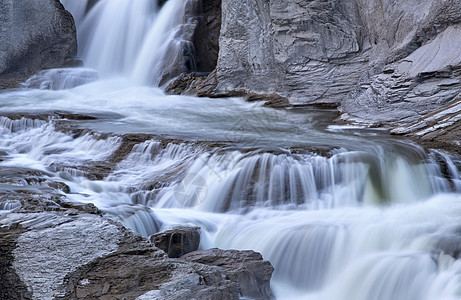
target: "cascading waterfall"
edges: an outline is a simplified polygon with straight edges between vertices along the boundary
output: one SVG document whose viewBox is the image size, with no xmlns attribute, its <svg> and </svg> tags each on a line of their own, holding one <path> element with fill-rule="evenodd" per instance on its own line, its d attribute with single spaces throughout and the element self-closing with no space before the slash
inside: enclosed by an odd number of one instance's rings
<svg viewBox="0 0 461 300">
<path fill-rule="evenodd" d="M 188 1 L 180 0 L 169 0 L 159 12 L 156 1 L 148 0 L 129 1 L 123 0 L 100 0 L 85 16 L 84 13 L 87 8 L 87 1 L 62 1 L 66 8 L 74 14 L 78 30 L 79 44 L 79 51 L 86 67 L 96 69 L 102 78 L 115 75 L 126 76 L 136 83 L 157 86 L 160 82 L 164 69 L 177 58 L 181 50 L 181 26 L 184 21 L 184 11 Z"/>
<path fill-rule="evenodd" d="M 70 70 L 75 82 L 59 71 L 40 73 L 25 85 L 28 89 L 3 91 L 0 95 L 0 167 L 4 170 L 21 170 L 19 178 L 7 183 L 0 182 L 0 191 L 22 189 L 39 193 L 52 189 L 46 182 L 59 182 L 67 188 L 59 193 L 69 200 L 94 204 L 108 216 L 119 220 L 127 227 L 145 236 L 176 225 L 201 226 L 201 248 L 217 247 L 256 250 L 275 266 L 272 286 L 278 299 L 375 300 L 452 300 L 461 298 L 460 222 L 461 206 L 461 159 L 457 155 L 435 150 L 427 151 L 407 141 L 394 139 L 379 131 L 327 125 L 331 114 L 316 111 L 276 110 L 238 99 L 199 99 L 182 96 L 166 96 L 158 89 L 138 84 L 160 84 L 164 66 L 176 58 L 182 42 L 183 17 L 188 0 L 168 0 L 160 10 L 152 0 L 100 0 L 88 11 L 88 1 L 61 0 L 74 15 L 78 28 L 80 52 L 86 67 L 97 69 L 102 80 L 89 83 Z M 22 205 L 13 198 L 0 206 L 0 214 Z M 20 175 L 31 170 L 37 173 L 38 180 L 24 180 Z M 112 75 L 130 78 L 137 85 L 121 80 L 107 81 Z M 87 69 L 78 69 L 85 77 L 95 73 Z"/>
</svg>

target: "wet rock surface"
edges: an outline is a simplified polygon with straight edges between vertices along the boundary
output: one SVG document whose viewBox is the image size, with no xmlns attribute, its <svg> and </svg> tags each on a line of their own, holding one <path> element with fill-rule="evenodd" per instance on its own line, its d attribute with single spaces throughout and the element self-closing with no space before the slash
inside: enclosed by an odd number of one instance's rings
<svg viewBox="0 0 461 300">
<path fill-rule="evenodd" d="M 66 60 L 72 58 L 77 52 L 76 30 L 73 18 L 70 13 L 65 10 L 59 0 L 43 0 L 31 2 L 7 0 L 0 3 L 0 38 L 2 42 L 0 46 L 0 88 L 15 87 L 34 73 L 41 69 L 64 66 Z"/>
<path fill-rule="evenodd" d="M 200 227 L 191 227 L 180 226 L 155 234 L 150 237 L 151 242 L 157 247 L 167 253 L 168 257 L 177 258 L 183 255 L 197 250 L 199 246 L 200 242 Z"/>
<path fill-rule="evenodd" d="M 274 268 L 267 261 L 263 261 L 261 254 L 250 250 L 246 251 L 228 250 L 214 249 L 199 251 L 186 254 L 180 258 L 181 260 L 219 267 L 229 280 L 239 283 L 241 295 L 253 299 L 269 299 L 273 298 L 270 288 L 270 279 Z"/>
<path fill-rule="evenodd" d="M 255 261 L 262 260 L 261 256 L 249 255 L 244 251 L 234 251 L 226 260 L 232 259 L 239 262 L 239 270 L 234 270 L 230 276 L 221 268 L 213 267 L 218 264 L 195 262 L 178 261 L 169 259 L 165 253 L 140 236 L 129 231 L 118 223 L 94 214 L 87 214 L 83 207 L 73 206 L 77 214 L 73 214 L 68 211 L 33 213 L 11 213 L 0 216 L 0 254 L 2 258 L 0 271 L 2 275 L 0 282 L 2 299 L 84 299 L 95 298 L 126 299 L 182 299 L 186 297 L 198 299 L 238 299 L 243 283 L 237 280 L 239 271 L 246 273 L 245 264 L 251 270 Z M 269 274 L 265 273 L 259 276 L 266 278 Z"/>
</svg>

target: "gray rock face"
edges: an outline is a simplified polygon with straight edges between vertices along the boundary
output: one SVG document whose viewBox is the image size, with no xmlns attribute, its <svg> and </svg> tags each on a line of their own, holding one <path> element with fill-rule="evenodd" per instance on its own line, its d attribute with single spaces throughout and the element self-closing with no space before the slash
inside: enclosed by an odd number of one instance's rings
<svg viewBox="0 0 461 300">
<path fill-rule="evenodd" d="M 247 289 L 247 284 L 241 278 L 255 279 L 262 286 L 257 289 L 270 292 L 268 284 L 273 269 L 268 262 L 263 262 L 260 254 L 234 251 L 229 254 L 222 254 L 209 262 L 182 261 L 171 259 L 161 250 L 152 246 L 146 239 L 129 231 L 118 223 L 94 214 L 88 214 L 77 205 L 68 210 L 33 213 L 11 213 L 0 216 L 0 298 L 5 299 L 188 299 L 239 299 L 239 292 Z M 223 261 L 233 270 L 215 266 Z M 259 264 L 264 268 L 254 269 Z M 248 277 L 249 270 L 254 272 Z"/>
<path fill-rule="evenodd" d="M 361 33 L 359 12 L 355 1 L 282 1 L 278 0 L 241 2 L 223 0 L 222 5 L 222 21 L 220 41 L 220 49 L 216 74 L 217 85 L 214 95 L 223 95 L 239 92 L 243 94 L 278 94 L 289 99 L 291 104 L 302 104 L 313 103 L 334 104 L 340 101 L 340 97 L 350 90 L 350 85 L 356 83 L 364 69 L 366 59 L 361 53 L 364 43 Z"/>
<path fill-rule="evenodd" d="M 349 120 L 370 123 L 376 122 L 389 123 L 393 125 L 408 124 L 416 121 L 425 115 L 439 108 L 458 97 L 461 92 L 461 25 L 454 25 L 447 28 L 433 39 L 406 57 L 394 63 L 386 65 L 383 72 L 362 81 L 360 87 L 346 98 L 342 103 L 342 110 L 347 113 L 341 117 L 345 120 Z"/>
<path fill-rule="evenodd" d="M 0 2 L 0 56 L 0 88 L 13 86 L 24 80 L 29 76 L 41 69 L 62 66 L 66 59 L 73 57 L 76 53 L 77 49 L 75 25 L 71 14 L 66 11 L 58 0 L 38 0 L 34 1 L 14 0 L 5 0 Z"/>
<path fill-rule="evenodd" d="M 246 251 L 228 250 L 215 249 L 206 250 L 189 253 L 181 257 L 182 260 L 213 266 L 217 266 L 222 269 L 224 273 L 231 281 L 238 282 L 240 287 L 240 295 L 254 299 L 269 299 L 273 298 L 270 288 L 270 279 L 274 269 L 269 262 L 263 260 L 261 254 L 250 250 Z"/>
<path fill-rule="evenodd" d="M 292 1 L 271 0 L 241 1 L 222 0 L 222 20 L 217 68 L 205 81 L 196 81 L 198 95 L 212 96 L 245 95 L 251 94 L 262 95 L 276 94 L 287 99 L 292 104 L 337 105 L 341 103 L 346 120 L 362 119 L 367 122 L 410 122 L 439 106 L 453 100 L 458 90 L 456 86 L 459 39 L 457 24 L 461 19 L 461 3 L 451 0 L 429 1 L 406 0 L 397 2 L 389 0 L 384 1 L 348 0 L 344 1 L 308 0 Z M 407 62 L 412 61 L 410 67 Z"/>
<path fill-rule="evenodd" d="M 218 63 L 216 70 L 217 86 L 214 93 L 218 95 L 237 92 L 259 94 L 278 94 L 289 99 L 292 104 L 319 103 L 335 103 L 340 100 L 333 95 L 346 93 L 354 78 L 357 81 L 361 73 L 359 53 L 362 43 L 357 25 L 359 21 L 354 1 L 262 1 L 240 2 L 223 0 L 222 5 L 222 22 Z M 326 88 L 331 91 L 329 97 L 325 97 Z M 332 79 L 331 84 L 325 79 Z M 351 55 L 356 60 L 350 60 Z"/>
<path fill-rule="evenodd" d="M 197 72 L 210 72 L 214 70 L 217 64 L 219 49 L 219 40 L 221 25 L 221 0 L 207 0 L 198 2 L 195 14 L 197 15 L 197 27 L 194 33 L 192 40 L 195 50 L 195 66 Z"/>
</svg>

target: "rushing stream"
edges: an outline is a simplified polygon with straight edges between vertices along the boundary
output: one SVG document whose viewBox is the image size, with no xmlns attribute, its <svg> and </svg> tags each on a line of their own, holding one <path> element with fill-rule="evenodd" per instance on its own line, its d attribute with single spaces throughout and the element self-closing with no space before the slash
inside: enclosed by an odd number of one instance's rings
<svg viewBox="0 0 461 300">
<path fill-rule="evenodd" d="M 58 192 L 69 200 L 94 204 L 109 216 L 120 220 L 128 227 L 145 236 L 178 224 L 202 227 L 201 248 L 252 249 L 261 253 L 275 268 L 271 286 L 278 299 L 387 300 L 461 299 L 461 261 L 457 260 L 461 247 L 461 158 L 441 151 L 426 151 L 409 141 L 391 137 L 382 131 L 349 126 L 330 125 L 335 117 L 334 111 L 306 109 L 273 109 L 256 102 L 248 103 L 239 98 L 213 99 L 166 95 L 157 87 L 166 52 L 181 41 L 180 30 L 185 4 L 184 0 L 170 0 L 159 10 L 153 1 L 101 0 L 86 14 L 86 1 L 61 1 L 74 14 L 79 30 L 80 54 L 85 62 L 85 68 L 45 71 L 33 77 L 20 89 L 0 91 L 0 170 L 26 170 L 36 178 L 0 184 L 0 190 L 26 188 L 41 193 L 49 192 L 43 182 L 58 182 L 67 187 Z M 19 203 L 12 201 L 2 205 L 3 212 L 17 207 Z"/>
</svg>

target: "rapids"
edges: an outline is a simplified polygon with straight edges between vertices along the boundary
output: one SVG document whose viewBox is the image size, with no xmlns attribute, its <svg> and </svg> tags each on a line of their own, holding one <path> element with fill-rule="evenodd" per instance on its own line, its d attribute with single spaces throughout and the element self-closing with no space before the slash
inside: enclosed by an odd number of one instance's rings
<svg viewBox="0 0 461 300">
<path fill-rule="evenodd" d="M 214 99 L 166 95 L 158 86 L 166 45 L 178 43 L 185 1 L 170 0 L 159 10 L 153 1 L 101 0 L 87 13 L 87 1 L 61 1 L 74 15 L 79 31 L 80 53 L 86 68 L 40 73 L 19 89 L 0 91 L 0 169 L 33 170 L 41 180 L 22 180 L 0 185 L 2 191 L 26 187 L 43 194 L 42 181 L 47 180 L 63 183 L 69 189 L 56 192 L 70 200 L 94 204 L 108 216 L 119 220 L 129 228 L 145 236 L 178 224 L 202 227 L 201 248 L 252 249 L 260 253 L 275 266 L 272 287 L 277 299 L 385 300 L 422 300 L 461 299 L 461 262 L 458 258 L 461 245 L 461 199 L 460 156 L 437 150 L 427 151 L 410 141 L 389 136 L 383 131 L 350 126 L 331 125 L 336 116 L 334 111 L 307 109 L 272 109 L 257 102 L 249 103 L 239 98 Z M 17 207 L 18 202 L 10 201 L 0 207 L 2 214 Z M 128 149 L 122 156 L 119 149 Z"/>
</svg>

